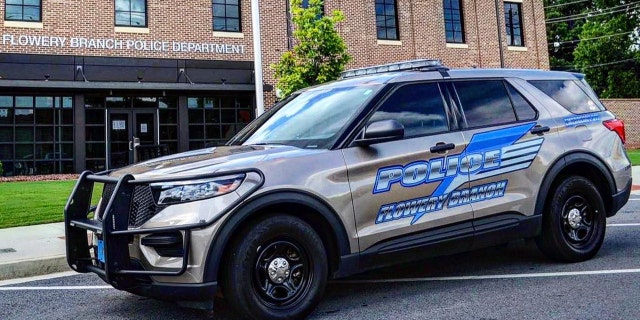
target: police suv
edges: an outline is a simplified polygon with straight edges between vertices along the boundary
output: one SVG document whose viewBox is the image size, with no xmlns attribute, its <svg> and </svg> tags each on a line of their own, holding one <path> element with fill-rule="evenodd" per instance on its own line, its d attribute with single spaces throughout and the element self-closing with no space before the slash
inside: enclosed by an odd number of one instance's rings
<svg viewBox="0 0 640 320">
<path fill-rule="evenodd" d="M 603 106 L 581 74 L 530 70 L 449 70 L 434 60 L 418 60 L 347 71 L 341 80 L 296 92 L 243 129 L 225 146 L 192 151 L 147 161 L 114 171 L 82 173 L 65 208 L 67 255 L 69 266 L 80 273 L 93 272 L 117 289 L 160 299 L 206 303 L 210 308 L 218 291 L 241 316 L 256 319 L 297 319 L 309 315 L 320 301 L 328 280 L 396 263 L 490 246 L 522 238 L 534 238 L 542 253 L 555 260 L 571 262 L 587 260 L 598 252 L 605 234 L 606 218 L 613 216 L 628 200 L 631 187 L 631 166 L 624 149 L 625 125 Z M 104 184 L 101 200 L 92 205 L 91 195 L 95 184 Z"/>
</svg>

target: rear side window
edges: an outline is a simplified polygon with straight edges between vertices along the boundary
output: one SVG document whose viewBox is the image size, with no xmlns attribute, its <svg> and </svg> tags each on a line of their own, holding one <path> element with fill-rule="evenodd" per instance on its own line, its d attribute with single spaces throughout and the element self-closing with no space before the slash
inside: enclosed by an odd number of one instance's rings
<svg viewBox="0 0 640 320">
<path fill-rule="evenodd" d="M 393 119 L 397 120 L 404 126 L 405 132 L 405 138 L 418 136 L 442 132 L 449 130 L 443 99 L 438 84 L 434 83 L 424 83 L 420 84 L 411 84 L 402 86 L 392 93 L 372 116 L 370 122 L 375 121 Z"/>
<path fill-rule="evenodd" d="M 537 112 L 531 105 L 517 90 L 507 83 L 506 85 L 514 107 L 518 121 L 534 120 L 537 116 Z"/>
<path fill-rule="evenodd" d="M 516 122 L 517 119 L 505 86 L 501 80 L 485 80 L 481 81 L 462 81 L 453 83 L 460 100 L 461 106 L 465 116 L 468 127 L 476 127 L 499 124 L 503 123 Z"/>
<path fill-rule="evenodd" d="M 542 91 L 569 111 L 575 114 L 580 114 L 600 111 L 604 111 L 604 109 L 597 105 L 583 90 L 577 83 L 577 81 L 567 80 L 533 80 L 535 81 L 528 81 L 537 88 Z"/>
</svg>

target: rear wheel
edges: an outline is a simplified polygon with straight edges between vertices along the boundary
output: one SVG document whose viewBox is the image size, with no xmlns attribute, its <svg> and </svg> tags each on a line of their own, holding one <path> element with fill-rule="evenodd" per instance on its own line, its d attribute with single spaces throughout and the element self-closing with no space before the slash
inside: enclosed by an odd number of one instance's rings
<svg viewBox="0 0 640 320">
<path fill-rule="evenodd" d="M 254 319 L 301 319 L 311 313 L 320 301 L 326 285 L 328 270 L 327 256 L 321 239 L 310 225 L 296 217 L 284 215 L 272 215 L 247 228 L 231 245 L 227 261 L 221 262 L 226 265 L 222 280 L 225 299 L 243 316 Z"/>
<path fill-rule="evenodd" d="M 571 262 L 583 261 L 591 258 L 597 253 L 603 242 L 605 231 L 606 220 L 604 202 L 598 190 L 590 180 L 580 176 L 570 176 L 560 184 L 553 195 L 543 218 L 542 233 L 536 238 L 536 242 L 541 251 L 547 256 L 556 260 Z"/>
</svg>

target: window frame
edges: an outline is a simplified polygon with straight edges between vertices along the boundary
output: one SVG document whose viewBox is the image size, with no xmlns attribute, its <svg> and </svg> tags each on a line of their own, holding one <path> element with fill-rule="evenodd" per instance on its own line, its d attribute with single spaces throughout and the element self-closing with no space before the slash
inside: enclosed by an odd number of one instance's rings
<svg viewBox="0 0 640 320">
<path fill-rule="evenodd" d="M 513 2 L 505 1 L 503 6 L 505 22 L 505 30 L 507 37 L 507 45 L 515 47 L 525 47 L 523 22 L 522 11 L 522 3 L 518 2 Z M 516 17 L 518 21 L 519 31 L 519 35 L 517 38 L 514 34 L 515 29 L 513 25 L 514 21 L 514 17 Z M 511 9 L 507 13 L 507 6 L 511 7 L 515 6 L 517 9 L 517 15 L 514 16 Z M 520 44 L 515 44 L 515 41 L 518 37 L 520 41 Z M 506 16 L 509 14 L 509 17 Z"/>
<path fill-rule="evenodd" d="M 135 28 L 148 28 L 148 0 L 144 0 L 144 25 L 134 25 L 132 24 L 131 13 L 135 12 L 136 13 L 140 13 L 140 11 L 132 11 L 131 8 L 131 1 L 129 1 L 129 10 L 127 11 L 117 10 L 116 7 L 117 9 L 116 2 L 119 0 L 114 0 L 114 26 L 116 27 Z M 128 12 L 129 14 L 129 24 L 125 25 L 126 24 L 118 24 L 117 19 L 117 13 L 120 12 Z"/>
<path fill-rule="evenodd" d="M 4 20 L 7 21 L 30 22 L 42 22 L 42 0 L 39 0 L 39 5 L 26 5 L 24 4 L 24 0 L 21 0 L 22 4 L 20 5 L 12 4 L 8 4 L 6 0 L 5 2 L 4 11 Z M 24 15 L 24 8 L 26 7 L 35 7 L 39 8 L 39 15 L 38 20 L 25 20 Z M 7 13 L 8 13 L 7 6 L 20 6 L 22 9 L 22 17 L 19 19 L 14 19 L 8 18 Z"/>
<path fill-rule="evenodd" d="M 462 44 L 466 43 L 465 35 L 464 12 L 462 0 L 443 0 L 443 18 L 445 26 L 445 42 L 448 43 Z M 461 41 L 456 41 L 456 32 L 455 30 L 456 22 L 453 18 L 448 20 L 446 17 L 446 10 L 451 10 L 452 16 L 455 9 L 451 5 L 451 7 L 447 9 L 446 3 L 452 4 L 454 1 L 458 1 L 458 13 L 460 17 L 459 21 L 460 28 L 459 32 L 461 36 Z M 451 31 L 453 34 L 453 41 L 449 41 L 447 34 L 449 25 L 453 28 Z"/>
<path fill-rule="evenodd" d="M 227 0 L 211 0 L 212 8 L 211 6 L 212 26 L 212 30 L 216 32 L 234 32 L 238 33 L 242 32 L 242 4 L 241 0 L 238 0 L 238 4 L 227 4 Z M 229 6 L 236 6 L 238 11 L 238 17 L 231 17 L 227 16 L 227 12 L 226 7 Z M 215 6 L 220 5 L 224 6 L 225 14 L 224 16 L 215 16 Z M 228 25 L 228 20 L 238 20 L 238 30 L 229 30 Z M 224 19 L 224 29 L 216 29 L 216 25 L 215 23 L 216 19 Z"/>
<path fill-rule="evenodd" d="M 377 40 L 400 41 L 400 28 L 398 22 L 398 0 L 375 0 L 375 14 L 376 32 L 376 36 Z M 387 25 L 387 17 L 391 17 L 391 15 L 382 14 L 382 15 L 377 14 L 377 5 L 388 6 L 387 1 L 393 1 L 394 13 L 393 18 L 395 21 L 395 38 L 389 38 L 387 29 L 393 28 L 388 26 Z M 385 38 L 380 38 L 378 34 L 378 28 L 380 28 L 377 23 L 378 18 L 379 16 L 384 17 L 385 23 L 384 27 L 385 33 Z"/>
</svg>

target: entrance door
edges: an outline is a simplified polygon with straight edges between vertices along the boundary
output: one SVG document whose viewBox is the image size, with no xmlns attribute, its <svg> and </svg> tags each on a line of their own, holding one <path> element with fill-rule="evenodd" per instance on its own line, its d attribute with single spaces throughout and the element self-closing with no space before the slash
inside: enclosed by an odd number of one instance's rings
<svg viewBox="0 0 640 320">
<path fill-rule="evenodd" d="M 136 145 L 140 144 L 145 145 L 152 145 L 157 144 L 156 123 L 156 112 L 148 110 L 109 110 L 108 158 L 109 169 L 119 168 L 134 163 L 135 157 L 134 153 Z"/>
</svg>

